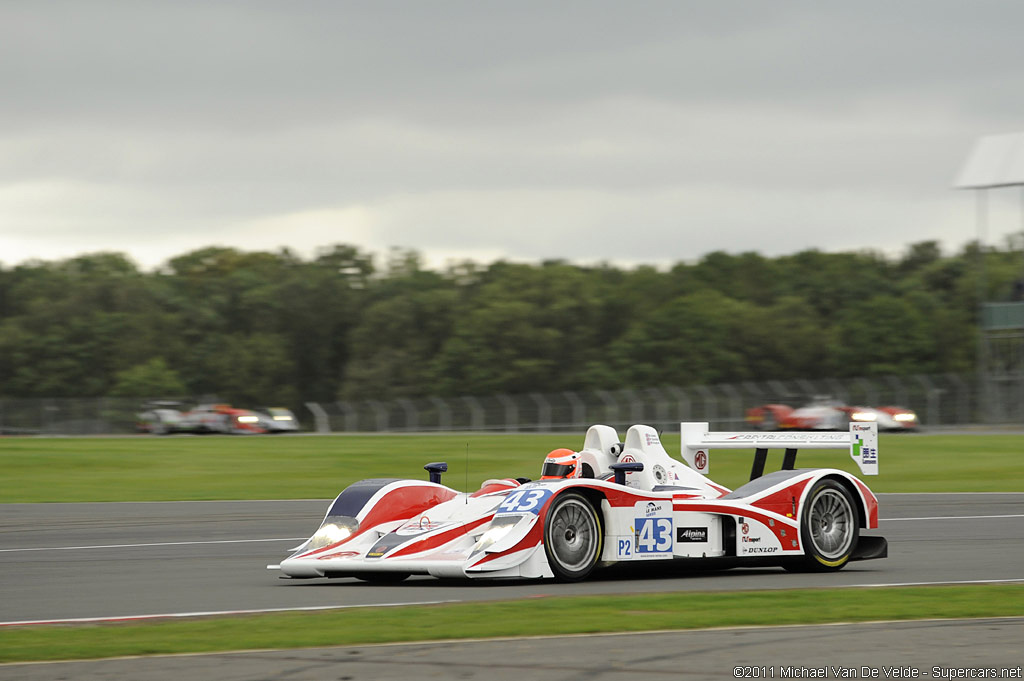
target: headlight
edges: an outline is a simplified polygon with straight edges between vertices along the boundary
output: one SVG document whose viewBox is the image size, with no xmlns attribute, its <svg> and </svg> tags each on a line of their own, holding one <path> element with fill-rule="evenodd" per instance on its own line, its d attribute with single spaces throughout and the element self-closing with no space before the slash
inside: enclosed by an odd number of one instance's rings
<svg viewBox="0 0 1024 681">
<path fill-rule="evenodd" d="M 506 537 L 517 524 L 521 520 L 522 516 L 505 516 L 492 521 L 490 528 L 484 532 L 473 548 L 472 552 L 474 553 L 485 550 L 502 539 Z"/>
<path fill-rule="evenodd" d="M 341 542 L 353 535 L 358 529 L 358 521 L 354 518 L 343 516 L 332 516 L 327 518 L 314 535 L 299 549 L 299 553 L 317 549 Z"/>
<path fill-rule="evenodd" d="M 876 413 L 870 412 L 853 412 L 851 415 L 851 419 L 855 421 L 875 421 L 877 417 Z"/>
<path fill-rule="evenodd" d="M 314 535 L 311 539 L 309 548 L 314 549 L 319 548 L 340 542 L 353 534 L 348 528 L 339 526 L 333 523 L 329 523 L 322 526 Z"/>
<path fill-rule="evenodd" d="M 901 422 L 908 422 L 916 420 L 916 414 L 913 412 L 901 412 L 903 413 L 898 413 L 893 416 L 894 420 Z"/>
<path fill-rule="evenodd" d="M 240 416 L 236 420 L 240 423 L 254 423 L 258 422 L 259 418 L 253 415 L 246 415 Z"/>
<path fill-rule="evenodd" d="M 273 421 L 289 421 L 293 420 L 291 416 L 285 415 L 277 415 L 273 416 Z"/>
</svg>

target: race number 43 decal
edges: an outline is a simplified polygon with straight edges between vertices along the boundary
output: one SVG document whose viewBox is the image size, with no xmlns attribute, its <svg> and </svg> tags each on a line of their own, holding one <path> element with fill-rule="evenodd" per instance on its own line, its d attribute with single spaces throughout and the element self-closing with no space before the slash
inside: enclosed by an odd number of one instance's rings
<svg viewBox="0 0 1024 681">
<path fill-rule="evenodd" d="M 675 535 L 673 527 L 672 509 L 671 502 L 662 501 L 660 502 L 638 502 L 634 508 L 634 543 L 633 548 L 636 558 L 671 558 L 673 552 Z"/>
<path fill-rule="evenodd" d="M 511 492 L 500 505 L 495 514 L 506 513 L 529 513 L 538 514 L 548 498 L 553 494 L 553 490 L 546 488 L 536 488 L 532 489 L 521 489 Z"/>
</svg>

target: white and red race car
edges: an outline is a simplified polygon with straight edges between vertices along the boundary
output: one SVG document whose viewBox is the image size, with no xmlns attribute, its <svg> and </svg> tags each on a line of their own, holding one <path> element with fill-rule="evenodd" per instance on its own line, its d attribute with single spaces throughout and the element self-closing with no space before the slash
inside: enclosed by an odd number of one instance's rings
<svg viewBox="0 0 1024 681">
<path fill-rule="evenodd" d="M 793 469 L 798 448 L 847 448 L 864 475 L 875 475 L 878 469 L 877 424 L 851 424 L 848 433 L 796 432 L 708 432 L 708 423 L 682 423 L 682 462 L 668 456 L 655 429 L 640 424 L 630 428 L 623 444 L 612 427 L 597 424 L 588 430 L 582 451 L 556 450 L 546 458 L 542 480 L 491 479 L 475 492 L 459 492 L 439 483 L 447 464 L 427 464 L 431 480 L 371 479 L 350 485 L 331 504 L 318 531 L 273 569 L 290 578 L 354 577 L 370 581 L 399 581 L 415 573 L 443 578 L 554 578 L 561 581 L 581 581 L 599 567 L 622 563 L 664 560 L 723 567 L 778 565 L 790 569 L 824 571 L 840 569 L 850 560 L 886 557 L 888 545 L 883 537 L 862 535 L 860 529 L 878 529 L 878 501 L 867 486 L 852 475 L 837 469 Z M 755 449 L 751 481 L 733 492 L 707 479 L 709 448 Z M 767 449 L 786 449 L 783 470 L 763 475 Z"/>
<path fill-rule="evenodd" d="M 896 406 L 870 407 L 852 406 L 833 400 L 819 399 L 805 406 L 797 408 L 782 404 L 765 404 L 747 410 L 745 419 L 753 427 L 765 430 L 788 429 L 811 430 L 846 430 L 850 423 L 876 423 L 880 431 L 917 431 L 920 425 L 917 415 L 913 410 Z"/>
</svg>

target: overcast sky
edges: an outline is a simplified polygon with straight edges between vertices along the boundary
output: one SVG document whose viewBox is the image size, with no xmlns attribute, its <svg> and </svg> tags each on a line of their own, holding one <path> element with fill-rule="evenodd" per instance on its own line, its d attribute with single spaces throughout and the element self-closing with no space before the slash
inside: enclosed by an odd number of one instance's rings
<svg viewBox="0 0 1024 681">
<path fill-rule="evenodd" d="M 463 258 L 666 264 L 720 250 L 778 255 L 810 248 L 832 251 L 873 248 L 896 256 L 913 242 L 936 239 L 951 253 L 975 236 L 973 196 L 950 186 L 976 139 L 985 134 L 1024 131 L 1024 4 L 1016 0 L 804 2 L 405 1 L 347 2 L 61 2 L 0 0 L 0 262 L 8 266 L 33 258 L 57 259 L 93 251 L 124 251 L 146 269 L 193 249 L 216 244 L 252 251 L 288 247 L 307 258 L 331 243 L 349 243 L 379 253 L 393 246 L 419 249 L 433 266 Z M 995 191 L 988 243 L 1021 229 L 1019 189 Z"/>
</svg>

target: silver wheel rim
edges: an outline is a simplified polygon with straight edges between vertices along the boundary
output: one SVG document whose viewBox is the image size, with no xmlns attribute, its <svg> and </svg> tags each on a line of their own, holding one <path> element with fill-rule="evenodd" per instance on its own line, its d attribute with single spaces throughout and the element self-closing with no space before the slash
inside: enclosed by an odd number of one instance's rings
<svg viewBox="0 0 1024 681">
<path fill-rule="evenodd" d="M 854 531 L 854 522 L 852 509 L 847 498 L 836 489 L 824 489 L 814 497 L 810 509 L 809 524 L 812 542 L 821 556 L 827 559 L 836 559 L 845 555 L 852 544 Z"/>
<path fill-rule="evenodd" d="M 578 571 L 587 567 L 593 561 L 598 539 L 598 527 L 592 511 L 586 503 L 576 499 L 567 499 L 554 510 L 549 530 L 552 557 L 566 571 Z"/>
</svg>

